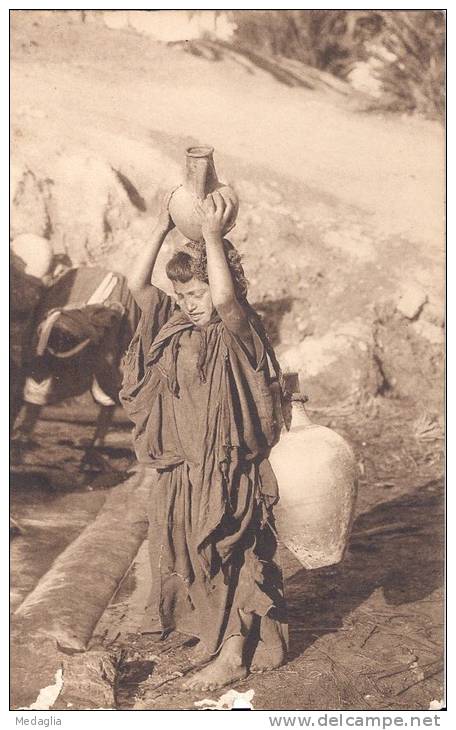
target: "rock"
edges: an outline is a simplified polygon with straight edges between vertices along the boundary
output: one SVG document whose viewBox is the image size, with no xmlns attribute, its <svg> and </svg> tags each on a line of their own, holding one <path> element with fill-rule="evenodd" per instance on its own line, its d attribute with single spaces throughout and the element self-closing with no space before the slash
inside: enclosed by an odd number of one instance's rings
<svg viewBox="0 0 456 730">
<path fill-rule="evenodd" d="M 70 657 L 65 656 L 63 662 L 63 687 L 53 707 L 54 710 L 65 709 L 115 709 L 116 705 L 115 698 L 115 685 L 120 652 L 109 651 L 98 649 L 89 651 L 84 654 Z"/>
<path fill-rule="evenodd" d="M 212 699 L 206 698 L 198 701 L 194 701 L 194 706 L 204 708 L 202 709 L 219 710 L 246 709 L 254 709 L 252 703 L 255 692 L 253 689 L 249 690 L 245 693 L 242 693 L 232 689 L 222 694 L 220 698 L 216 701 Z"/>
<path fill-rule="evenodd" d="M 443 699 L 438 699 L 440 700 L 431 700 L 428 710 L 441 710 L 445 708 L 445 704 Z"/>
<path fill-rule="evenodd" d="M 48 210 L 48 204 L 49 192 L 47 184 L 39 180 L 32 171 L 16 163 L 12 166 L 11 183 L 11 218 L 10 235 L 12 239 L 21 234 L 34 234 L 40 236 L 48 237 L 51 228 Z"/>
<path fill-rule="evenodd" d="M 11 645 L 12 649 L 10 662 L 11 678 L 10 699 L 11 709 L 27 708 L 38 700 L 39 694 L 43 688 L 52 686 L 55 682 L 56 672 L 61 669 L 64 656 L 58 651 L 55 643 L 52 639 L 35 634 L 30 626 L 21 622 L 13 622 L 11 628 Z"/>
<path fill-rule="evenodd" d="M 382 84 L 378 77 L 378 67 L 375 63 L 375 59 L 369 58 L 369 61 L 359 61 L 353 64 L 349 73 L 347 79 L 354 89 L 367 94 L 375 98 L 380 98 L 382 93 Z"/>
<path fill-rule="evenodd" d="M 314 326 L 312 322 L 308 320 L 301 320 L 297 322 L 297 329 L 301 336 L 303 337 L 312 335 L 314 331 Z"/>
<path fill-rule="evenodd" d="M 10 204 L 11 206 L 18 191 L 20 181 L 25 171 L 23 166 L 18 163 L 13 161 L 10 167 Z"/>
<path fill-rule="evenodd" d="M 357 399 L 364 396 L 377 394 L 381 386 L 382 380 L 373 356 L 373 340 L 368 328 L 359 321 L 354 321 L 343 324 L 321 336 L 309 337 L 299 344 L 279 350 L 279 358 L 282 368 L 299 372 L 303 390 L 309 397 L 312 405 L 335 404 L 349 398 Z"/>
<path fill-rule="evenodd" d="M 444 312 L 444 307 L 443 302 L 428 300 L 424 305 L 422 311 L 422 318 L 443 329 L 445 323 Z"/>
<path fill-rule="evenodd" d="M 11 635 L 12 642 L 11 659 L 11 690 L 10 701 L 12 709 L 58 710 L 115 709 L 115 685 L 116 673 L 119 657 L 115 652 L 97 649 L 81 654 L 71 656 L 60 651 L 55 641 L 37 632 L 32 625 L 19 621 L 13 621 Z"/>
<path fill-rule="evenodd" d="M 55 187 L 53 196 L 52 215 L 54 226 L 53 239 L 56 249 L 67 251 L 70 255 L 75 266 L 100 260 L 105 253 L 116 247 L 119 237 L 129 226 L 132 220 L 138 215 L 117 175 L 108 163 L 94 156 L 86 154 L 63 155 L 54 167 Z"/>
<path fill-rule="evenodd" d="M 403 286 L 401 294 L 396 306 L 397 311 L 407 318 L 412 320 L 417 316 L 427 300 L 427 296 L 419 286 L 412 282 L 409 282 Z"/>
<path fill-rule="evenodd" d="M 50 270 L 53 257 L 53 250 L 49 240 L 41 236 L 29 233 L 24 233 L 15 237 L 11 244 L 11 250 L 15 255 L 24 265 L 24 273 L 41 280 Z"/>
<path fill-rule="evenodd" d="M 384 315 L 374 325 L 375 356 L 384 375 L 385 387 L 385 394 L 395 397 L 408 399 L 423 408 L 433 411 L 440 412 L 443 403 L 444 363 L 441 344 L 431 343 L 430 338 L 437 338 L 436 327 L 425 322 L 411 322 L 396 311 L 388 315 Z"/>
<path fill-rule="evenodd" d="M 324 234 L 323 239 L 326 245 L 343 253 L 346 253 L 355 259 L 362 261 L 374 261 L 377 257 L 377 251 L 371 238 L 365 234 L 359 225 L 354 224 L 343 229 L 336 229 L 330 230 Z"/>
<path fill-rule="evenodd" d="M 413 330 L 421 337 L 427 340 L 434 345 L 443 346 L 444 342 L 444 332 L 443 328 L 423 319 L 420 319 L 412 324 Z"/>
</svg>

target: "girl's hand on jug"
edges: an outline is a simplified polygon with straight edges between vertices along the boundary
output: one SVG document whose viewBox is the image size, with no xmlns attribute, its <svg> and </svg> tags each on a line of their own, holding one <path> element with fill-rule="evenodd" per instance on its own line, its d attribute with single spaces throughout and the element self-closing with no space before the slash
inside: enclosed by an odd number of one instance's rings
<svg viewBox="0 0 456 730">
<path fill-rule="evenodd" d="M 214 236 L 221 237 L 232 212 L 232 206 L 231 202 L 226 203 L 223 197 L 217 191 L 208 196 L 200 208 L 200 212 L 202 216 L 202 232 L 205 240 Z"/>
<path fill-rule="evenodd" d="M 171 191 L 164 195 L 160 208 L 159 214 L 158 216 L 157 227 L 165 233 L 167 233 L 175 227 L 169 212 L 169 205 L 171 198 L 173 194 L 177 188 L 173 188 Z"/>
</svg>

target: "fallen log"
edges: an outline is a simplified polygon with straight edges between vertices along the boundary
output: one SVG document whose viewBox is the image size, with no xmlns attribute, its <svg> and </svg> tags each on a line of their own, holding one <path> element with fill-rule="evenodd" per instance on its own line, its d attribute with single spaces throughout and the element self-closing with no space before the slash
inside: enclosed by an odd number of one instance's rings
<svg viewBox="0 0 456 730">
<path fill-rule="evenodd" d="M 140 470 L 119 487 L 114 488 L 96 518 L 61 554 L 12 616 L 11 657 L 11 669 L 12 707 L 28 706 L 35 701 L 42 688 L 53 684 L 56 673 L 61 668 L 68 677 L 75 663 L 85 662 L 84 658 L 69 655 L 85 651 L 94 629 L 145 538 L 147 529 L 146 505 L 149 490 L 155 480 L 155 472 Z M 81 708 L 91 706 L 91 696 L 95 685 L 93 681 L 79 691 L 71 691 L 73 698 L 78 695 Z M 106 703 L 112 693 L 103 677 L 99 677 L 102 687 L 101 695 Z M 90 664 L 92 652 L 86 652 L 86 659 Z M 94 666 L 103 666 L 97 660 Z"/>
</svg>

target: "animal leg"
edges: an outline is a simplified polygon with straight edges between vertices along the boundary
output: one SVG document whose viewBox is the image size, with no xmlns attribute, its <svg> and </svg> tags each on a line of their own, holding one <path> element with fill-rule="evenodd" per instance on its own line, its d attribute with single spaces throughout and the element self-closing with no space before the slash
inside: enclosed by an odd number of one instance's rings
<svg viewBox="0 0 456 730">
<path fill-rule="evenodd" d="M 100 406 L 94 434 L 92 439 L 85 450 L 81 466 L 88 469 L 95 468 L 102 472 L 111 472 L 116 471 L 103 456 L 99 453 L 98 449 L 104 446 L 105 439 L 114 417 L 115 405 Z"/>
</svg>

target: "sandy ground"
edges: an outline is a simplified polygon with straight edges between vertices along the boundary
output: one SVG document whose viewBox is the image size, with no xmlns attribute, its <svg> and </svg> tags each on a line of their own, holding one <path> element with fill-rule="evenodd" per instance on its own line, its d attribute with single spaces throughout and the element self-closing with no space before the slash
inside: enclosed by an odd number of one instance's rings
<svg viewBox="0 0 456 730">
<path fill-rule="evenodd" d="M 241 54 L 220 46 L 213 61 L 175 46 L 160 45 L 128 31 L 62 23 L 60 16 L 14 13 L 12 28 L 12 150 L 19 181 L 25 169 L 33 172 L 36 197 L 56 248 L 125 271 L 131 256 L 147 239 L 160 192 L 181 177 L 182 149 L 196 141 L 214 144 L 219 177 L 237 183 L 242 209 L 232 240 L 244 253 L 252 300 L 261 305 L 279 352 L 293 346 L 294 357 L 303 360 L 316 420 L 342 431 L 355 446 L 362 471 L 356 523 L 347 561 L 336 570 L 305 572 L 285 550 L 283 558 L 290 612 L 290 660 L 285 667 L 265 675 L 250 675 L 237 689 L 255 689 L 255 708 L 312 709 L 428 709 L 430 701 L 442 699 L 442 445 L 440 425 L 431 420 L 439 411 L 443 309 L 444 142 L 442 126 L 418 119 L 366 115 L 358 98 L 308 73 L 306 85 L 290 87 Z M 27 529 L 12 542 L 13 608 L 26 595 L 62 548 L 94 517 L 110 485 L 79 474 L 79 442 L 89 427 L 73 423 L 75 408 L 70 403 L 57 423 L 41 423 L 36 434 L 37 448 L 15 466 L 12 483 L 13 514 Z M 158 649 L 136 634 L 147 569 L 142 551 L 122 590 L 104 616 L 94 641 L 123 651 L 117 689 L 118 708 L 194 708 L 198 697 L 179 692 L 179 674 L 192 670 L 188 653 L 173 637 Z M 131 457 L 126 429 L 111 435 L 110 463 L 125 472 Z M 383 371 L 389 376 L 381 388 L 365 375 L 372 363 L 372 333 L 385 344 Z M 409 320 L 400 319 L 393 307 L 409 284 L 419 288 L 418 310 Z M 114 180 L 113 170 L 121 171 L 133 183 L 139 196 L 133 205 Z M 342 366 L 333 344 L 339 337 L 357 345 Z M 36 541 L 48 547 L 36 559 Z M 39 223 L 34 203 L 28 220 Z M 356 405 L 346 395 L 366 396 Z"/>
</svg>

